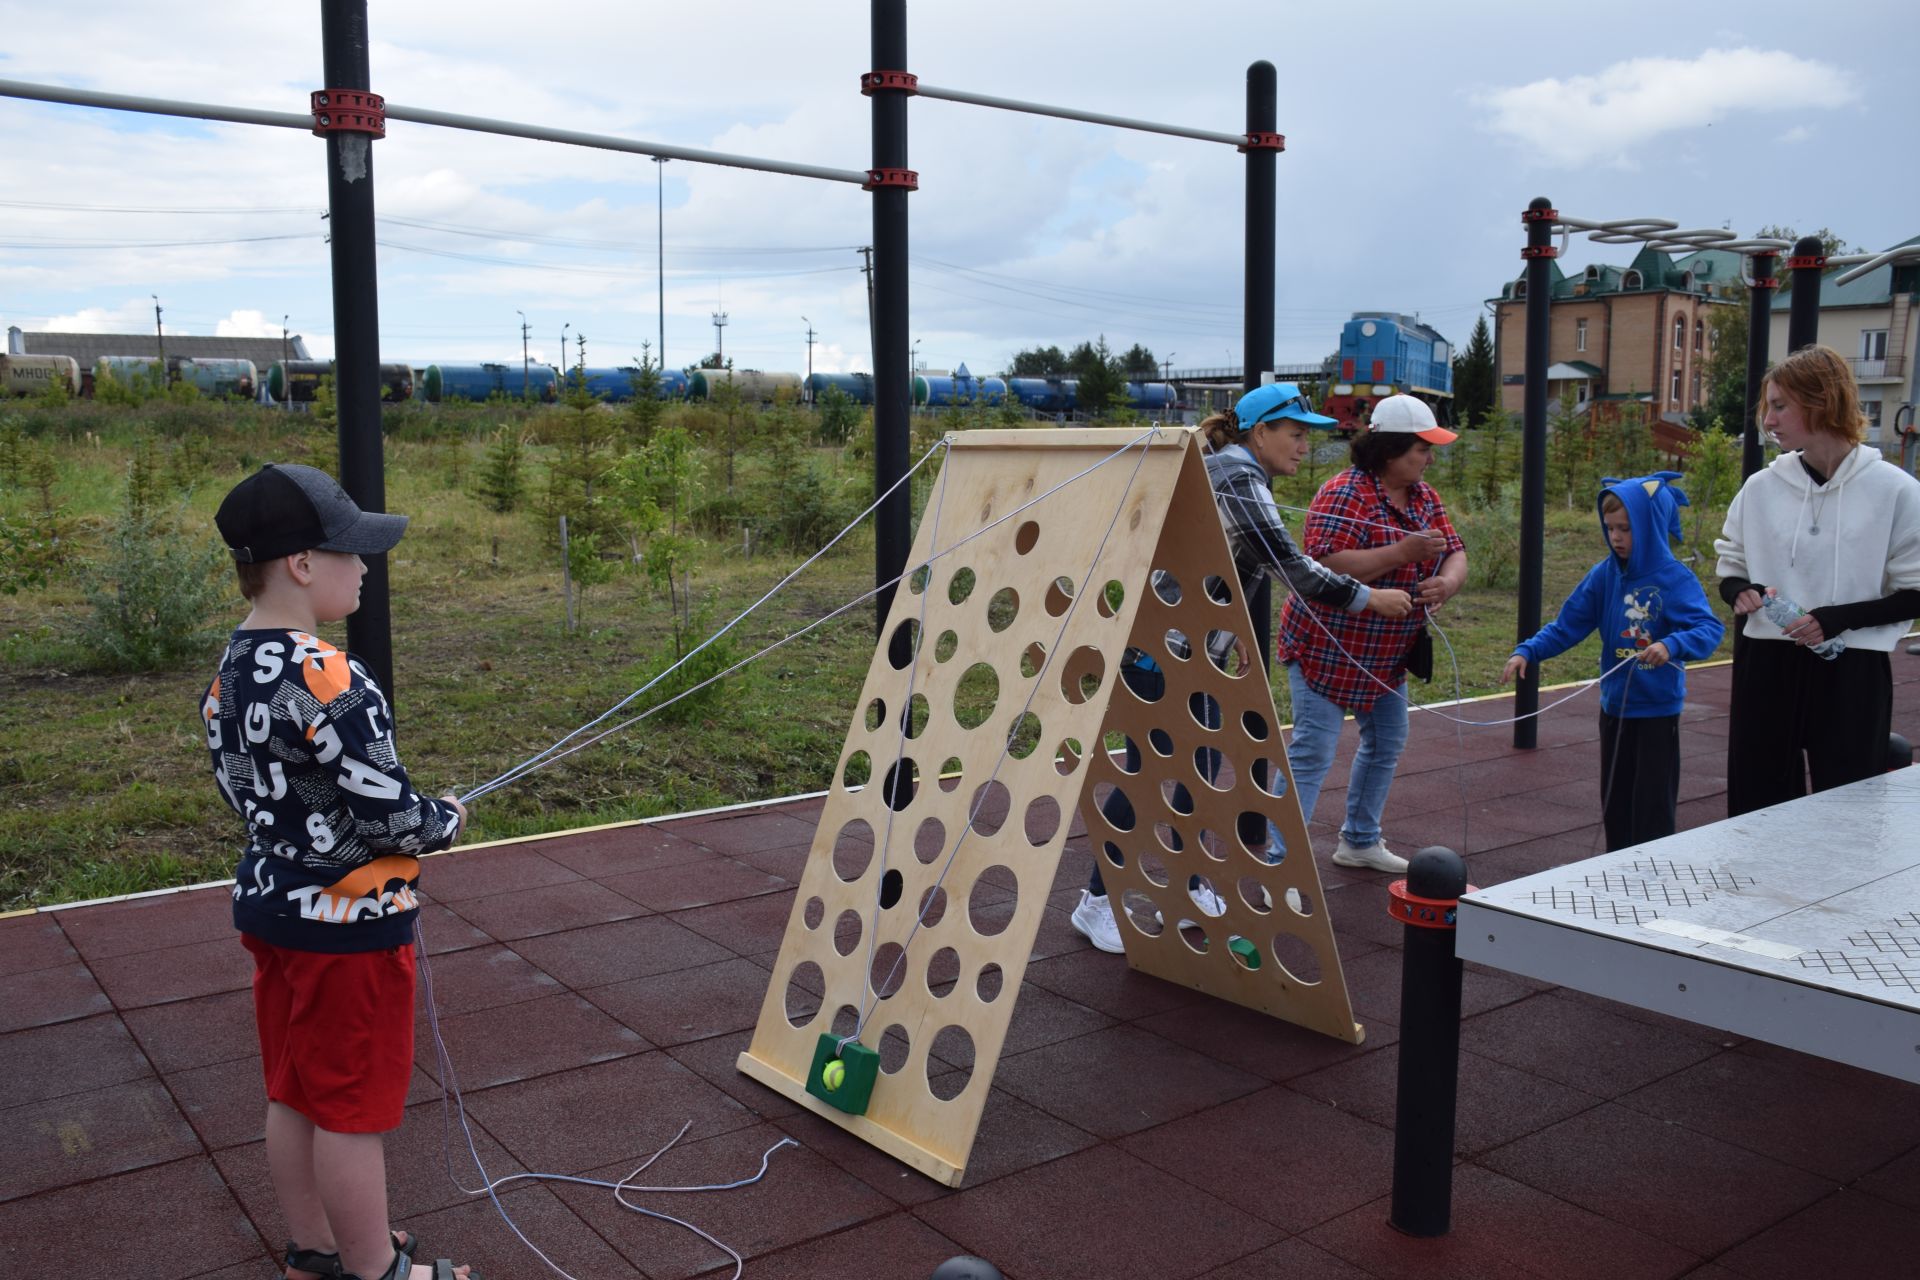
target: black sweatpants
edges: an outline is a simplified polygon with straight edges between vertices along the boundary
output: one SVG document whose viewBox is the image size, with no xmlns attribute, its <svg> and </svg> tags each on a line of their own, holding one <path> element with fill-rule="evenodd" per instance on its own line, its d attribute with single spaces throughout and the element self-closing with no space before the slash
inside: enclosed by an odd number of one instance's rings
<svg viewBox="0 0 1920 1280">
<path fill-rule="evenodd" d="M 1679 771 L 1679 715 L 1625 718 L 1600 713 L 1601 789 L 1607 852 L 1611 852 L 1673 834 L 1676 830 Z"/>
<path fill-rule="evenodd" d="M 1891 666 L 1888 652 L 1849 648 L 1831 662 L 1788 640 L 1748 639 L 1740 627 L 1735 638 L 1728 753 L 1728 815 L 1732 817 L 1806 795 L 1808 790 L 1823 791 L 1875 775 L 1884 770 L 1891 723 Z"/>
</svg>

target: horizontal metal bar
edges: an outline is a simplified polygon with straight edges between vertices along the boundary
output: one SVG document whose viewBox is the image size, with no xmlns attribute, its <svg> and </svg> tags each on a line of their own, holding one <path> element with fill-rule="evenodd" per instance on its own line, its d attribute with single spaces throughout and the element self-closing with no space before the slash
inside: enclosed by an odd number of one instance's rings
<svg viewBox="0 0 1920 1280">
<path fill-rule="evenodd" d="M 1079 121 L 1119 128 L 1157 133 L 1238 147 L 1246 145 L 1247 135 L 1211 131 L 1055 106 L 931 86 L 921 82 L 916 89 L 917 96 Z"/>
<path fill-rule="evenodd" d="M 862 185 L 868 181 L 867 172 L 793 163 L 628 139 L 614 136 L 553 128 L 397 105 L 389 102 L 384 110 L 388 121 L 396 120 L 657 157 Z"/>
<path fill-rule="evenodd" d="M 869 176 L 863 171 L 797 164 L 602 135 L 387 104 L 385 118 L 445 127 L 782 174 L 862 185 Z M 311 114 L 277 112 L 87 90 L 0 79 L 0 96 L 95 108 L 289 128 L 311 131 L 314 124 Z"/>
<path fill-rule="evenodd" d="M 102 92 L 0 79 L 0 96 L 103 109 L 310 130 L 314 127 L 311 114 L 278 112 Z"/>
<path fill-rule="evenodd" d="M 1835 278 L 1835 284 L 1848 284 L 1883 265 L 1920 261 L 1920 245 L 1901 245 L 1879 254 L 1857 254 L 1831 257 L 1827 260 L 1830 266 L 1858 264 Z"/>
</svg>

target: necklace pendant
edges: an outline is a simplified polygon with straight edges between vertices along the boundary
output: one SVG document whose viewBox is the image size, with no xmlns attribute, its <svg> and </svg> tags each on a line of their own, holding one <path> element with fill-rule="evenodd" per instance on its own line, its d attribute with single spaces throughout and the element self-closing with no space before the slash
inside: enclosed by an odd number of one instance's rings
<svg viewBox="0 0 1920 1280">
<path fill-rule="evenodd" d="M 1810 535 L 1818 535 L 1820 532 L 1819 524 L 1815 523 L 1810 526 L 1809 531 Z"/>
</svg>

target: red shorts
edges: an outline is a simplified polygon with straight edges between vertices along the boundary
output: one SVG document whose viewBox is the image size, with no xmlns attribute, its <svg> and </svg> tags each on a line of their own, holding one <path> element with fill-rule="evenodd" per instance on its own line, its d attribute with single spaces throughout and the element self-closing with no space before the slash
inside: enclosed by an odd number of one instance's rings
<svg viewBox="0 0 1920 1280">
<path fill-rule="evenodd" d="M 241 940 L 255 959 L 253 989 L 267 1097 L 299 1112 L 321 1129 L 344 1133 L 383 1133 L 399 1127 L 414 1065 L 415 952 L 412 945 L 367 952 L 335 954 L 290 950 L 242 933 Z"/>
</svg>

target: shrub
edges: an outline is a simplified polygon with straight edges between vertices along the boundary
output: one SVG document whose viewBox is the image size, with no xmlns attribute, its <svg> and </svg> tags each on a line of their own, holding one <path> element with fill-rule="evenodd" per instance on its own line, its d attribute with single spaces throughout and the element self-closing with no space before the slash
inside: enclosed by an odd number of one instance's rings
<svg viewBox="0 0 1920 1280">
<path fill-rule="evenodd" d="M 92 565 L 86 592 L 92 615 L 78 639 L 105 668 L 134 671 L 160 670 L 186 658 L 208 656 L 225 633 L 216 616 L 227 601 L 227 557 L 222 548 L 200 536 L 188 536 L 151 512 L 139 512 L 129 503 L 110 532 L 104 557 Z"/>
<path fill-rule="evenodd" d="M 525 485 L 522 469 L 524 445 L 518 433 L 510 427 L 502 426 L 495 433 L 487 449 L 477 484 L 478 492 L 491 510 L 501 513 L 512 512 L 524 497 Z"/>
<path fill-rule="evenodd" d="M 1463 508 L 1449 513 L 1452 523 L 1468 549 L 1470 576 L 1475 585 L 1488 588 L 1497 588 L 1515 585 L 1518 576 L 1519 544 L 1519 521 L 1517 505 L 1510 494 L 1503 493 L 1497 502 L 1489 506 Z"/>
</svg>

